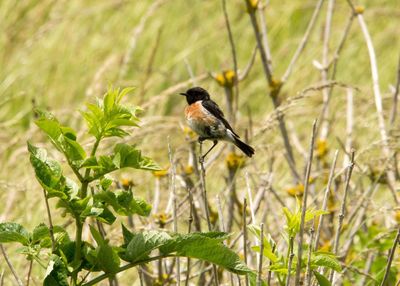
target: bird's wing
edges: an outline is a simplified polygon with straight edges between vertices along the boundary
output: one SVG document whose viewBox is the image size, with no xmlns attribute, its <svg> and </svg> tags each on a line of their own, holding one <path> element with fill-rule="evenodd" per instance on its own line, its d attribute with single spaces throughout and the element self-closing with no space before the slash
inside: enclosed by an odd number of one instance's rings
<svg viewBox="0 0 400 286">
<path fill-rule="evenodd" d="M 222 111 L 219 107 L 214 101 L 210 100 L 203 100 L 202 102 L 202 106 L 209 112 L 223 123 L 226 128 L 230 130 L 233 134 L 239 138 L 240 138 L 233 130 L 229 123 L 224 117 L 224 115 Z"/>
</svg>

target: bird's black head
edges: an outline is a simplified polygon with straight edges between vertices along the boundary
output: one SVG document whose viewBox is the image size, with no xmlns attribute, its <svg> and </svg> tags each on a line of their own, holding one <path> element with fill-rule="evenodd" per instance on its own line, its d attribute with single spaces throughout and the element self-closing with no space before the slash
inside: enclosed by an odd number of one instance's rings
<svg viewBox="0 0 400 286">
<path fill-rule="evenodd" d="M 208 92 L 204 89 L 200 87 L 194 87 L 189 89 L 184 93 L 179 93 L 182 95 L 186 96 L 187 101 L 189 105 L 196 102 L 196 101 L 203 100 L 209 100 L 210 98 L 210 96 Z"/>
</svg>

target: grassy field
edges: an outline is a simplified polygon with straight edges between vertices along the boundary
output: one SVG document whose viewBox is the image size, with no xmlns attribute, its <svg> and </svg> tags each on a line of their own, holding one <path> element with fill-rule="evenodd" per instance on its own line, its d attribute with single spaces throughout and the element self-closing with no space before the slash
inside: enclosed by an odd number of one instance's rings
<svg viewBox="0 0 400 286">
<path fill-rule="evenodd" d="M 237 86 L 222 85 L 215 78 L 223 72 L 235 69 L 221 1 L 180 0 L 130 1 L 125 0 L 79 1 L 28 0 L 24 1 L 2 0 L 0 4 L 0 160 L 0 222 L 12 221 L 22 224 L 30 231 L 41 222 L 48 223 L 42 191 L 30 163 L 26 144 L 28 140 L 47 149 L 51 156 L 61 161 L 66 175 L 72 175 L 64 158 L 58 154 L 35 124 L 34 107 L 50 111 L 64 124 L 75 128 L 84 148 L 88 148 L 93 142 L 80 115 L 87 102 L 93 102 L 107 91 L 107 86 L 136 88 L 124 98 L 124 103 L 142 107 L 140 128 L 131 128 L 131 136 L 123 138 L 124 142 L 135 145 L 170 173 L 164 175 L 127 169 L 113 173 L 112 177 L 116 182 L 132 181 L 134 193 L 141 196 L 154 206 L 156 193 L 160 192 L 160 205 L 149 217 L 134 220 L 135 229 L 159 228 L 160 217 L 172 216 L 171 197 L 174 182 L 181 207 L 178 213 L 178 232 L 187 232 L 190 205 L 187 201 L 188 178 L 194 184 L 195 204 L 201 218 L 202 232 L 207 229 L 201 201 L 200 178 L 196 173 L 190 150 L 192 135 L 187 132 L 183 112 L 186 102 L 179 94 L 195 84 L 204 87 L 225 112 L 232 104 L 236 131 L 256 149 L 255 157 L 249 159 L 232 155 L 233 149 L 225 143 L 219 144 L 206 160 L 206 183 L 214 230 L 225 230 L 232 223 L 231 248 L 243 258 L 241 207 L 245 197 L 250 204 L 247 214 L 249 224 L 264 225 L 264 232 L 276 242 L 276 256 L 282 255 L 286 269 L 290 252 L 284 207 L 295 213 L 297 195 L 300 204 L 307 190 L 309 208 L 321 209 L 335 150 L 339 150 L 335 173 L 318 249 L 334 252 L 333 245 L 346 186 L 350 150 L 355 149 L 355 163 L 344 206 L 345 214 L 337 252 L 341 270 L 335 276 L 333 285 L 380 285 L 386 270 L 388 254 L 393 244 L 400 221 L 400 208 L 394 197 L 399 198 L 399 179 L 397 160 L 399 129 L 399 116 L 391 120 L 394 94 L 399 80 L 400 26 L 400 2 L 396 0 L 365 0 L 354 3 L 356 11 L 366 10 L 354 17 L 344 42 L 343 36 L 352 11 L 347 1 L 324 1 L 304 47 L 282 87 L 280 82 L 304 36 L 318 1 L 270 0 L 259 3 L 260 11 L 255 12 L 261 28 L 260 13 L 265 17 L 273 80 L 273 85 L 267 81 L 245 0 L 228 0 L 227 9 L 235 46 L 239 74 L 250 67 L 248 74 Z M 13 244 L 3 244 L 12 263 L 22 280 L 26 281 L 29 263 Z M 262 277 L 265 282 L 271 272 L 271 285 L 285 285 L 286 273 L 274 271 L 269 257 L 264 257 Z M 369 50 L 360 24 L 364 19 L 373 45 L 379 78 L 374 91 Z M 288 156 L 277 119 L 281 113 L 288 133 L 288 140 L 293 149 L 297 179 L 287 161 Z M 304 186 L 313 122 L 316 118 L 318 126 L 308 188 Z M 397 248 L 394 255 L 386 285 L 395 285 L 400 279 L 400 253 Z M 118 275 L 119 285 L 140 285 L 137 272 L 133 269 Z M 248 250 L 248 264 L 251 269 L 258 270 L 257 252 L 250 248 L 259 242 L 249 233 Z M 55 224 L 68 224 L 67 231 L 73 234 L 74 228 L 56 207 L 56 199 L 50 200 Z M 1 285 L 14 285 L 15 280 L 1 255 L 0 264 Z M 317 228 L 317 218 L 305 224 L 303 257 L 306 261 L 311 228 Z M 41 285 L 46 270 L 34 264 L 30 285 Z M 107 238 L 114 242 L 121 242 L 120 225 L 106 226 Z M 159 268 L 155 262 L 146 269 L 154 279 L 149 283 L 169 285 L 175 282 L 156 281 Z M 328 6 L 333 3 L 333 13 L 328 44 L 324 45 L 325 26 L 330 14 Z M 99 149 L 100 154 L 108 154 L 117 139 L 106 139 Z M 220 285 L 239 285 L 237 279 L 232 283 L 225 270 L 220 277 Z M 331 63 L 327 71 L 327 81 L 323 79 L 324 47 L 327 52 L 326 63 Z M 269 95 L 278 89 L 278 113 Z M 82 236 L 91 241 L 89 228 L 84 228 Z M 328 104 L 322 98 L 331 88 L 332 93 Z M 296 258 L 300 235 L 294 237 Z M 237 100 L 227 100 L 230 91 L 237 95 Z M 322 115 L 324 105 L 329 107 L 324 121 Z M 336 63 L 334 54 L 343 42 Z M 382 103 L 383 111 L 377 112 L 377 101 Z M 294 271 L 288 285 L 295 285 Z M 165 228 L 172 231 L 174 224 L 168 223 Z M 241 164 L 236 171 L 231 168 L 237 162 Z M 218 218 L 218 199 L 222 210 Z M 118 217 L 118 222 L 126 222 L 126 218 Z M 190 283 L 200 283 L 195 276 Z M 334 64 L 337 71 L 332 79 Z M 206 274 L 207 283 L 213 280 Z M 305 268 L 301 279 L 306 279 Z"/>
</svg>

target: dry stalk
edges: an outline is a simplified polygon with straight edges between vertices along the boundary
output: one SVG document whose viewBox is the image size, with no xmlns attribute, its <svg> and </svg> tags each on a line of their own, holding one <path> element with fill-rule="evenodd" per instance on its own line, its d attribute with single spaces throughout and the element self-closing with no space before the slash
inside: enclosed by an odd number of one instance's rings
<svg viewBox="0 0 400 286">
<path fill-rule="evenodd" d="M 309 151 L 309 155 L 304 182 L 304 191 L 303 195 L 302 208 L 300 224 L 299 237 L 298 247 L 297 260 L 296 270 L 295 285 L 299 285 L 300 281 L 301 270 L 303 245 L 305 216 L 307 208 L 307 201 L 310 175 L 311 171 L 313 156 L 316 131 L 316 120 L 314 120 L 313 125 Z"/>
<path fill-rule="evenodd" d="M 308 44 L 309 37 L 314 27 L 319 14 L 320 14 L 321 8 L 324 1 L 325 0 L 319 0 L 315 8 L 312 16 L 308 25 L 305 33 L 294 55 L 281 80 L 284 84 L 286 82 L 290 75 L 292 71 L 294 66 L 298 59 L 300 55 L 306 46 L 307 42 Z"/>
<path fill-rule="evenodd" d="M 346 139 L 345 146 L 346 152 L 350 152 L 352 148 L 352 143 L 353 123 L 353 91 L 350 87 L 347 90 L 347 99 L 346 120 Z M 342 166 L 347 166 L 349 162 L 350 158 L 347 154 L 343 163 L 344 165 Z"/>
<path fill-rule="evenodd" d="M 375 255 L 371 252 L 369 252 L 367 258 L 367 259 L 364 270 L 363 272 L 367 274 L 369 273 L 373 262 L 375 258 Z M 370 275 L 363 275 L 363 277 L 361 278 L 359 286 L 367 285 L 365 284 L 367 283 L 366 279 L 369 278 L 371 279 Z"/>
<path fill-rule="evenodd" d="M 305 285 L 310 286 L 311 284 L 311 272 L 312 274 L 311 267 L 311 258 L 313 246 L 314 235 L 315 231 L 314 226 L 315 222 L 315 218 L 313 221 L 313 224 L 310 229 L 310 233 L 309 244 L 307 260 L 306 277 L 306 281 Z"/>
<path fill-rule="evenodd" d="M 293 250 L 294 242 L 294 237 L 290 237 L 289 240 L 289 251 L 288 268 L 288 272 L 286 280 L 285 286 L 289 286 L 290 285 L 291 273 L 292 264 L 294 256 L 294 248 Z"/>
<path fill-rule="evenodd" d="M 205 176 L 204 159 L 203 157 L 202 142 L 199 142 L 200 146 L 200 154 L 199 159 L 201 175 L 200 174 L 201 182 L 201 186 L 204 205 L 206 218 L 209 232 L 210 231 L 212 231 L 212 227 L 210 217 L 209 205 L 208 203 L 206 185 Z M 219 285 L 217 268 L 215 264 L 212 266 L 215 285 L 217 286 Z"/>
<path fill-rule="evenodd" d="M 247 263 L 247 218 L 246 214 L 247 208 L 247 201 L 245 197 L 243 200 L 243 216 L 242 220 L 243 226 L 243 243 L 244 261 L 246 265 Z M 247 273 L 245 276 L 245 286 L 249 286 L 249 281 Z"/>
<path fill-rule="evenodd" d="M 393 243 L 393 245 L 390 251 L 386 268 L 384 276 L 380 285 L 382 286 L 386 284 L 385 283 L 389 275 L 390 270 L 393 260 L 394 254 L 396 250 L 397 244 L 400 243 L 400 228 L 399 226 L 397 233 L 397 234 Z"/>
<path fill-rule="evenodd" d="M 332 182 L 334 178 L 335 169 L 338 156 L 338 150 L 336 150 L 334 156 L 333 162 L 331 167 L 327 185 L 324 195 L 324 196 L 321 209 L 325 211 L 327 207 L 327 202 L 329 195 Z M 324 220 L 324 215 L 323 215 L 319 217 L 319 222 L 317 228 L 315 241 L 314 250 L 318 249 L 320 234 Z"/>
<path fill-rule="evenodd" d="M 397 79 L 393 96 L 393 102 L 391 114 L 390 119 L 390 125 L 393 126 L 395 122 L 396 118 L 397 112 L 398 96 L 400 87 L 400 55 L 399 57 L 397 73 Z"/>
<path fill-rule="evenodd" d="M 345 208 L 347 196 L 350 184 L 350 181 L 352 173 L 354 166 L 354 158 L 355 152 L 353 149 L 351 152 L 351 160 L 349 165 L 347 168 L 345 187 L 344 193 L 341 205 L 340 212 L 338 219 L 338 224 L 335 237 L 333 248 L 333 252 L 336 256 L 338 250 L 340 234 L 342 229 L 343 222 L 345 214 Z M 334 275 L 335 272 L 332 270 L 329 281 L 332 283 Z"/>
<path fill-rule="evenodd" d="M 175 180 L 176 182 L 176 174 L 175 161 L 174 163 L 169 137 L 168 138 L 168 152 L 171 169 L 171 181 L 170 185 L 173 196 L 173 230 L 174 232 L 178 232 L 178 227 L 177 208 L 177 200 L 176 185 Z M 176 268 L 177 281 L 177 285 L 179 286 L 180 284 L 180 260 L 178 256 L 174 259 L 176 259 L 176 263 L 177 269 Z"/>
<path fill-rule="evenodd" d="M 0 245 L 0 249 L 6 262 L 12 273 L 18 286 L 24 286 L 23 282 L 22 281 L 19 277 L 8 256 L 5 250 L 5 249 L 1 243 Z"/>
<path fill-rule="evenodd" d="M 322 56 L 322 64 L 323 68 L 321 70 L 321 77 L 323 82 L 326 82 L 328 79 L 328 61 L 329 47 L 329 43 L 331 32 L 331 28 L 333 12 L 334 10 L 335 0 L 329 0 L 328 2 L 324 33 L 323 43 Z M 323 96 L 323 105 L 325 108 L 325 112 L 324 112 L 321 124 L 322 124 L 322 128 L 320 136 L 321 139 L 324 140 L 328 137 L 329 122 L 328 120 L 329 106 L 328 104 L 330 95 L 328 90 L 324 89 L 322 90 Z"/>
<path fill-rule="evenodd" d="M 368 50 L 370 60 L 372 79 L 375 102 L 378 120 L 379 129 L 383 145 L 383 150 L 384 154 L 388 159 L 391 155 L 391 153 L 389 145 L 389 141 L 385 125 L 385 121 L 383 113 L 382 98 L 380 89 L 379 84 L 379 77 L 375 51 L 373 45 L 372 40 L 362 14 L 355 11 L 353 6 L 350 0 L 347 1 L 353 9 L 353 13 L 357 13 L 356 16 L 360 25 L 363 34 Z M 397 205 L 399 202 L 395 189 L 395 175 L 392 169 L 389 167 L 387 171 L 388 184 L 393 196 Z"/>
<path fill-rule="evenodd" d="M 262 222 L 260 225 L 261 232 L 260 230 L 260 248 L 258 265 L 257 280 L 257 286 L 261 286 L 262 284 L 262 266 L 263 260 L 264 242 L 264 238 L 263 240 L 264 234 L 264 225 Z"/>
</svg>

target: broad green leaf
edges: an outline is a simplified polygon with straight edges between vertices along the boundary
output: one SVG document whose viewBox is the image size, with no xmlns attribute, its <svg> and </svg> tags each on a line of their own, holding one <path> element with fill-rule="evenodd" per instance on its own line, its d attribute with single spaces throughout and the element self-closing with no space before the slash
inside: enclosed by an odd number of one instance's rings
<svg viewBox="0 0 400 286">
<path fill-rule="evenodd" d="M 161 247 L 160 251 L 165 254 L 167 253 L 176 253 L 176 255 L 199 259 L 210 262 L 225 268 L 234 273 L 242 275 L 253 272 L 242 262 L 237 254 L 221 243 L 220 239 L 216 239 L 208 237 L 206 235 L 199 233 L 192 233 L 183 235 L 179 234 L 175 236 L 172 242 L 170 241 L 165 247 Z"/>
<path fill-rule="evenodd" d="M 267 258 L 273 262 L 275 262 L 279 259 L 278 258 L 271 250 L 272 249 L 264 248 L 263 251 L 263 256 L 267 257 Z M 260 246 L 252 246 L 251 248 L 253 251 L 260 252 Z"/>
<path fill-rule="evenodd" d="M 327 278 L 318 272 L 317 271 L 313 271 L 314 275 L 316 278 L 318 282 L 319 286 L 331 286 L 331 284 Z"/>
<path fill-rule="evenodd" d="M 25 246 L 29 244 L 29 234 L 23 226 L 19 224 L 11 222 L 7 222 L 3 223 L 0 223 L 0 243 L 18 242 Z"/>
<path fill-rule="evenodd" d="M 145 231 L 138 233 L 134 233 L 134 235 L 130 242 L 128 243 L 125 254 L 124 259 L 131 262 L 135 262 L 147 258 L 150 253 L 154 250 L 165 244 L 171 240 L 171 236 L 165 232 L 161 232 L 153 230 Z"/>
</svg>

